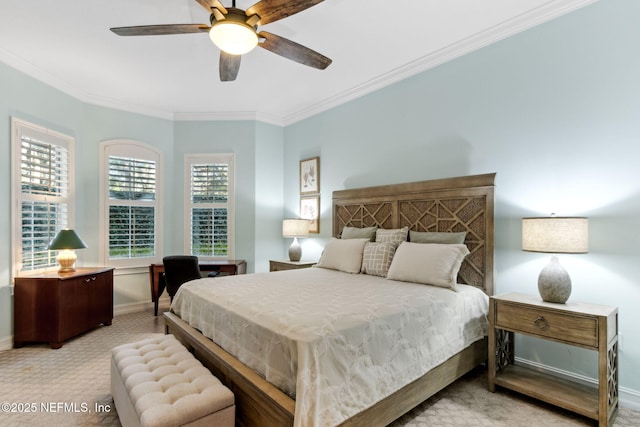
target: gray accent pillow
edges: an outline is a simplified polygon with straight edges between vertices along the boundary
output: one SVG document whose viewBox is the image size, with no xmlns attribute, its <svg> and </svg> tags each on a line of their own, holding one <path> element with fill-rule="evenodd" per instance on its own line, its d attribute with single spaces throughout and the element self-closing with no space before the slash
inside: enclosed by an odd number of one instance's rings
<svg viewBox="0 0 640 427">
<path fill-rule="evenodd" d="M 427 243 L 450 244 L 463 244 L 466 237 L 467 232 L 419 232 L 411 230 L 409 233 L 409 241 L 415 243 Z"/>
<path fill-rule="evenodd" d="M 342 231 L 341 238 L 343 239 L 366 238 L 370 240 L 370 241 L 374 241 L 376 234 L 377 227 L 373 226 L 374 227 L 367 227 L 361 228 L 345 226 Z"/>
<path fill-rule="evenodd" d="M 392 243 L 378 242 L 367 242 L 364 247 L 362 266 L 361 273 L 371 275 L 386 277 L 394 255 L 396 251 L 396 245 Z"/>
</svg>

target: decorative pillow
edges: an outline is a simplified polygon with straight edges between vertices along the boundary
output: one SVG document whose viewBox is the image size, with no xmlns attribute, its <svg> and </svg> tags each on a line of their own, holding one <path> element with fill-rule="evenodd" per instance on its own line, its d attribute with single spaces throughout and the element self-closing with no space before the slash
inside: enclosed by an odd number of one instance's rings
<svg viewBox="0 0 640 427">
<path fill-rule="evenodd" d="M 386 277 L 394 255 L 396 251 L 396 245 L 392 243 L 380 242 L 367 242 L 364 247 L 361 272 L 365 274 Z"/>
<path fill-rule="evenodd" d="M 340 239 L 332 238 L 326 245 L 320 259 L 316 265 L 318 267 L 337 270 L 349 273 L 359 273 L 362 265 L 363 252 L 364 246 L 368 239 L 348 239 L 344 240 Z"/>
<path fill-rule="evenodd" d="M 370 241 L 374 241 L 376 234 L 377 227 L 373 226 L 374 227 L 367 227 L 361 228 L 345 226 L 343 229 L 341 236 L 342 239 L 367 238 Z"/>
<path fill-rule="evenodd" d="M 375 241 L 380 242 L 392 243 L 397 246 L 401 243 L 407 240 L 408 227 L 404 227 L 399 229 L 377 229 Z"/>
<path fill-rule="evenodd" d="M 409 233 L 409 241 L 416 243 L 428 243 L 451 244 L 463 244 L 467 233 L 465 232 L 419 232 L 411 230 Z"/>
<path fill-rule="evenodd" d="M 455 290 L 458 272 L 464 259 L 470 253 L 465 244 L 430 244 L 403 242 L 397 249 L 387 275 L 387 279 L 433 285 L 448 288 Z"/>
</svg>

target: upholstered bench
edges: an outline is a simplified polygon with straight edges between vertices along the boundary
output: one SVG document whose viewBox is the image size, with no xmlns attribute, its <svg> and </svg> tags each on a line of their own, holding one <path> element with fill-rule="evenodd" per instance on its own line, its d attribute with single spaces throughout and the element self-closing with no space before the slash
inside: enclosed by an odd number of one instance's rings
<svg viewBox="0 0 640 427">
<path fill-rule="evenodd" d="M 156 337 L 137 342 L 116 347 L 112 350 L 111 377 L 111 390 L 118 415 L 123 426 L 165 427 L 174 426 L 204 426 L 233 427 L 235 422 L 235 406 L 233 393 L 214 376 L 172 335 L 161 335 Z"/>
</svg>

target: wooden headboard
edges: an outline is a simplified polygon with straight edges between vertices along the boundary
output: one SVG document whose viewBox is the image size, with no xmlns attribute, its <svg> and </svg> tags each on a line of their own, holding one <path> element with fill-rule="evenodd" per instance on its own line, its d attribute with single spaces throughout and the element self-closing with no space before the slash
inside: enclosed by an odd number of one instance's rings
<svg viewBox="0 0 640 427">
<path fill-rule="evenodd" d="M 494 282 L 494 187 L 495 173 L 487 174 L 416 182 L 336 191 L 333 192 L 333 237 L 339 237 L 344 226 L 361 227 L 375 226 L 388 229 L 408 226 L 410 230 L 440 232 L 467 232 L 465 242 L 470 252 L 461 266 L 458 279 L 460 283 L 464 283 L 481 288 L 489 295 L 493 294 Z"/>
</svg>

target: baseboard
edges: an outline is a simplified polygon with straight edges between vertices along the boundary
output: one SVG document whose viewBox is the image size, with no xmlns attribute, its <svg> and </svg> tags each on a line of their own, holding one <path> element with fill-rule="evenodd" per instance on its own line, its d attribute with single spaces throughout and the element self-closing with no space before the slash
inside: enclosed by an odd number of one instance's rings
<svg viewBox="0 0 640 427">
<path fill-rule="evenodd" d="M 584 384 L 596 387 L 597 383 L 596 379 L 557 368 L 517 357 L 515 359 L 518 364 L 526 366 L 532 369 L 562 378 L 578 382 Z M 619 387 L 619 403 L 621 407 L 628 408 L 636 411 L 640 411 L 640 391 L 624 387 Z"/>
<path fill-rule="evenodd" d="M 137 303 L 122 304 L 114 306 L 114 316 L 126 314 L 143 311 L 154 311 L 154 302 L 135 302 Z M 164 307 L 168 306 L 170 303 L 169 297 L 159 298 L 159 306 Z"/>
<path fill-rule="evenodd" d="M 2 351 L 9 350 L 13 348 L 13 336 L 7 336 L 9 337 L 1 338 L 0 341 L 0 351 Z"/>
<path fill-rule="evenodd" d="M 153 310 L 154 304 L 151 302 L 135 302 L 137 303 L 122 304 L 114 306 L 114 316 L 126 314 L 143 311 Z"/>
<path fill-rule="evenodd" d="M 122 304 L 114 306 L 114 316 L 126 314 L 143 311 L 148 311 L 152 314 L 154 309 L 154 304 L 151 302 L 136 302 L 138 303 Z M 12 350 L 13 346 L 13 336 L 11 336 L 0 338 L 0 351 Z M 163 307 L 168 306 L 170 301 L 168 297 L 164 298 L 160 298 L 159 305 Z"/>
</svg>

